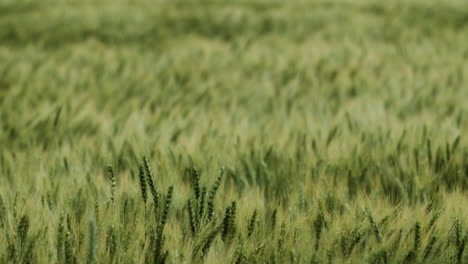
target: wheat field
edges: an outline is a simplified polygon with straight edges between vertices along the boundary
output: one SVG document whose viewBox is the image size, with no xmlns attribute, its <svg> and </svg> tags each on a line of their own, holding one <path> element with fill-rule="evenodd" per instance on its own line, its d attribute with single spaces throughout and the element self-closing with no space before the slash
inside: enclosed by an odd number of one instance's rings
<svg viewBox="0 0 468 264">
<path fill-rule="evenodd" d="M 299 263 L 468 263 L 466 245 L 468 233 L 468 4 L 461 0 L 394 0 L 388 1 L 366 0 L 155 0 L 76 0 L 0 0 L 0 263 Z"/>
</svg>

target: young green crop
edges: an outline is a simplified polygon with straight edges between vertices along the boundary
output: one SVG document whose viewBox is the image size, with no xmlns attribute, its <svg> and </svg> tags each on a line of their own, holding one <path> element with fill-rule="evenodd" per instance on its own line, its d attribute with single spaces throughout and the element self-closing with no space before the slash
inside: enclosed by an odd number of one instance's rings
<svg viewBox="0 0 468 264">
<path fill-rule="evenodd" d="M 375 1 L 322 0 L 310 1 L 244 0 L 124 1 L 0 0 L 0 263 L 468 263 L 466 244 L 468 237 L 468 143 L 468 59 L 468 5 L 463 1 L 415 0 Z"/>
</svg>

